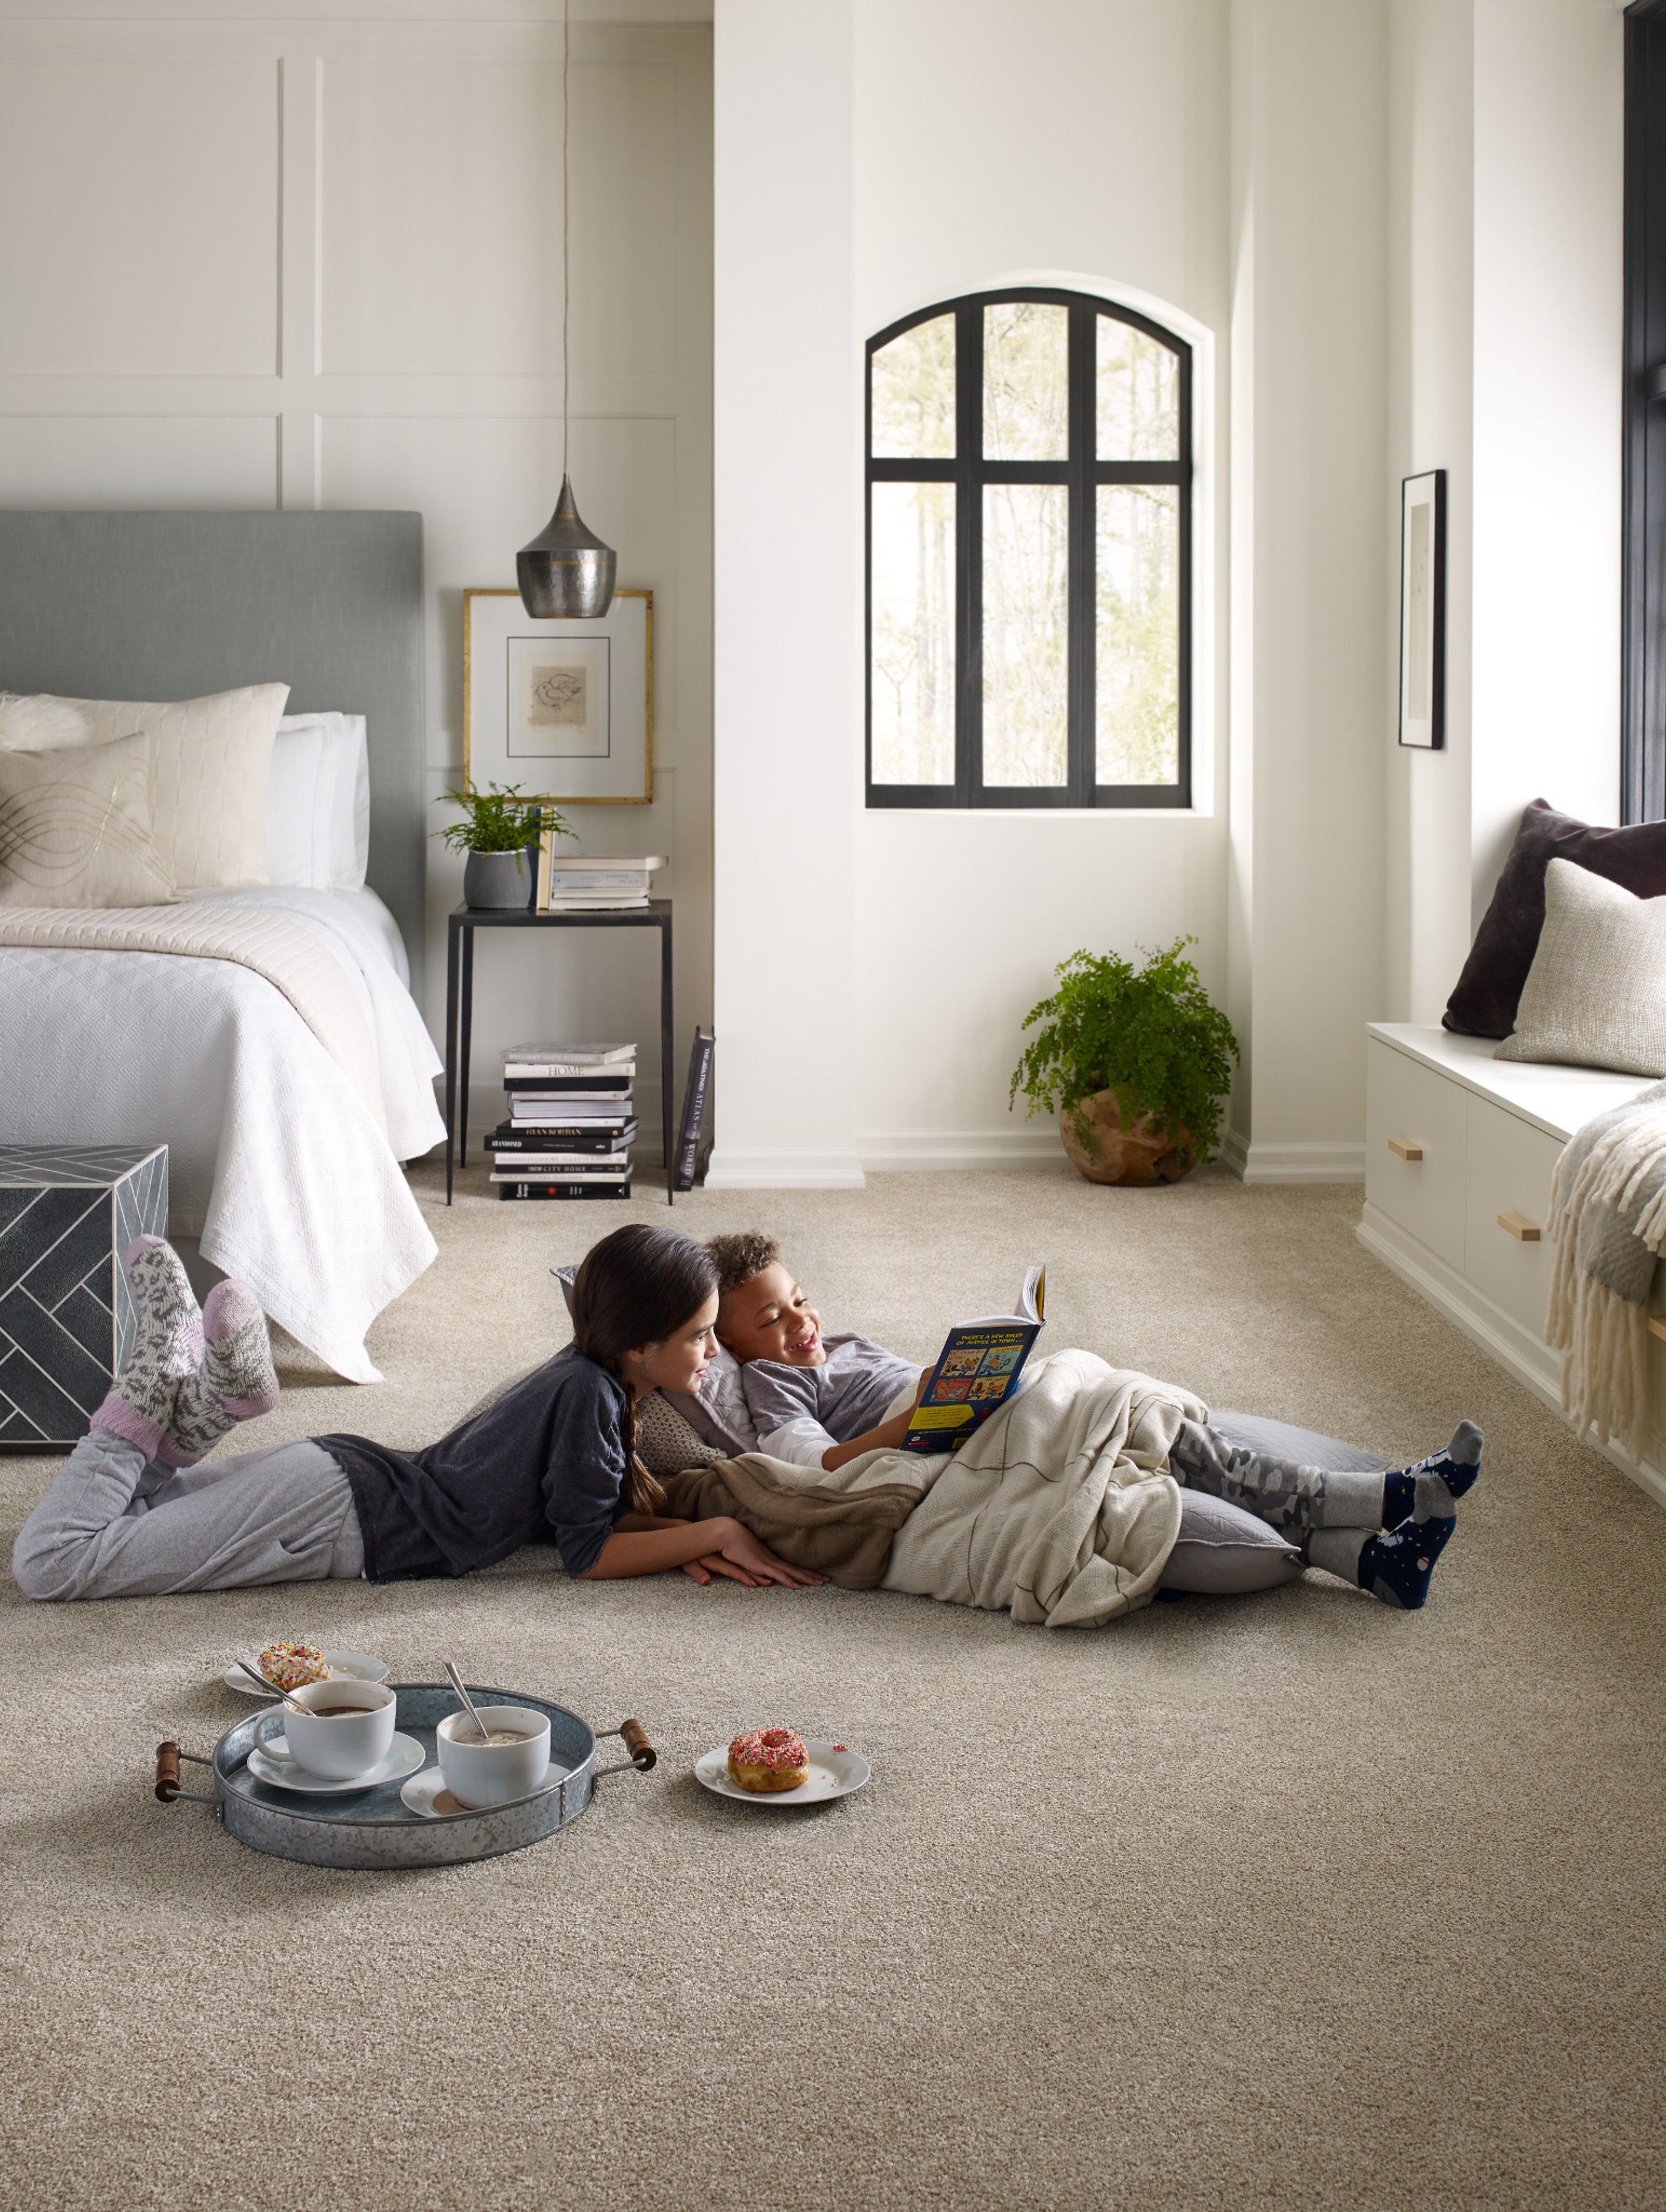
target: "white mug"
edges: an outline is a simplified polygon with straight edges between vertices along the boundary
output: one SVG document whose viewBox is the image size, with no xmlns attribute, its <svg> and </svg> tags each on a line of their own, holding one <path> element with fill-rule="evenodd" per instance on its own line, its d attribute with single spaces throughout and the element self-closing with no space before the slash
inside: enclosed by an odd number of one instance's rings
<svg viewBox="0 0 1666 2212">
<path fill-rule="evenodd" d="M 365 1773 L 384 1760 L 391 1749 L 395 1726 L 396 1695 L 389 1686 L 355 1678 L 341 1678 L 311 1683 L 291 1693 L 294 1703 L 280 1709 L 288 1749 L 298 1766 L 320 1779 L 349 1780 Z"/>
<path fill-rule="evenodd" d="M 514 1730 L 520 1740 L 502 1745 L 483 1743 L 466 1712 L 448 1715 L 436 1725 L 436 1749 L 446 1786 L 459 1803 L 472 1809 L 502 1804 L 531 1794 L 543 1784 L 549 1768 L 550 1729 L 548 1717 L 532 1709 L 509 1705 L 477 1705 L 476 1710 L 488 1731 Z"/>
</svg>

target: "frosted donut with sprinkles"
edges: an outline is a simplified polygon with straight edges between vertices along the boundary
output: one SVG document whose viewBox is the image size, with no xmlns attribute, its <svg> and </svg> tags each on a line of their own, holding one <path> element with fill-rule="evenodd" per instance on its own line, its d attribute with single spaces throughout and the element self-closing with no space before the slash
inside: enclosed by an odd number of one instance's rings
<svg viewBox="0 0 1666 2212">
<path fill-rule="evenodd" d="M 787 1729 L 774 1728 L 745 1732 L 733 1739 L 729 1747 L 727 1764 L 731 1778 L 743 1790 L 760 1794 L 787 1791 L 797 1788 L 808 1778 L 807 1751 L 802 1738 Z"/>
<path fill-rule="evenodd" d="M 331 1671 L 321 1648 L 299 1641 L 272 1644 L 260 1652 L 257 1667 L 268 1682 L 289 1692 L 312 1682 L 331 1679 Z"/>
</svg>

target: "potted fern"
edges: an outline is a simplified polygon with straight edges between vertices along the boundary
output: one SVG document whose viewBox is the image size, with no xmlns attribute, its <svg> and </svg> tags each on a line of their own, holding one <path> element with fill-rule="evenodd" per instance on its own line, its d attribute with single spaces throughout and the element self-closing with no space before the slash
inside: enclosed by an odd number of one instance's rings
<svg viewBox="0 0 1666 2212">
<path fill-rule="evenodd" d="M 1042 1026 L 1024 1050 L 1009 1088 L 1009 1106 L 1022 1090 L 1031 1113 L 1057 1110 L 1065 1152 L 1084 1178 L 1098 1182 L 1147 1185 L 1176 1182 L 1213 1152 L 1219 1139 L 1220 1105 L 1240 1050 L 1228 1019 L 1210 1001 L 1184 949 L 1195 939 L 1183 936 L 1164 951 L 1149 953 L 1140 969 L 1111 953 L 1098 957 L 1079 950 L 1057 966 L 1058 988 L 1029 1012 L 1022 1027 Z"/>
<path fill-rule="evenodd" d="M 500 787 L 493 783 L 483 792 L 452 789 L 441 800 L 459 808 L 465 818 L 435 832 L 453 850 L 465 852 L 464 902 L 469 908 L 502 910 L 530 906 L 535 898 L 541 836 L 546 822 L 556 836 L 573 836 L 560 814 L 540 801 L 523 798 L 519 787 Z"/>
</svg>

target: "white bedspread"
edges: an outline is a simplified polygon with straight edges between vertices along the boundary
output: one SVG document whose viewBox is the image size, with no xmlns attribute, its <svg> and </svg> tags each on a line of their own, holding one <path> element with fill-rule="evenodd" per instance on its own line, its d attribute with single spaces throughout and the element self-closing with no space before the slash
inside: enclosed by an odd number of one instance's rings
<svg viewBox="0 0 1666 2212">
<path fill-rule="evenodd" d="M 253 1287 L 269 1315 L 348 1380 L 380 1381 L 363 1342 L 370 1322 L 433 1261 L 437 1249 L 398 1164 L 443 1138 L 430 1080 L 441 1064 L 401 976 L 397 930 L 375 896 L 265 886 L 203 893 L 194 903 L 261 906 L 290 915 L 330 951 L 357 1000 L 374 1045 L 386 1136 L 348 1075 L 273 982 L 228 960 L 148 952 L 0 947 L 0 1142 L 113 1144 L 167 1141 L 170 1149 L 170 1230 L 199 1237 L 205 1258 Z"/>
</svg>

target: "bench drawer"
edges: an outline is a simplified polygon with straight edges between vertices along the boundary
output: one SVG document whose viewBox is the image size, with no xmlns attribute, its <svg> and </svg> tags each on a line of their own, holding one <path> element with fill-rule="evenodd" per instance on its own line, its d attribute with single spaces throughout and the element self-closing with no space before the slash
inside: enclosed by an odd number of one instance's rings
<svg viewBox="0 0 1666 2212">
<path fill-rule="evenodd" d="M 1454 1269 L 1463 1268 L 1465 1241 L 1464 1202 L 1467 1137 L 1464 1091 L 1434 1071 L 1373 1037 L 1367 1043 L 1366 1200 Z"/>
<path fill-rule="evenodd" d="M 1542 1341 L 1550 1273 L 1547 1231 L 1551 1180 L 1562 1142 L 1500 1107 L 1471 1095 L 1467 1098 L 1468 1157 L 1464 1272 L 1475 1287 Z"/>
</svg>

